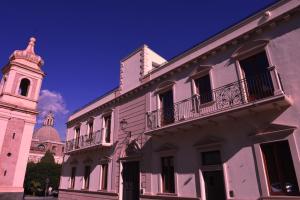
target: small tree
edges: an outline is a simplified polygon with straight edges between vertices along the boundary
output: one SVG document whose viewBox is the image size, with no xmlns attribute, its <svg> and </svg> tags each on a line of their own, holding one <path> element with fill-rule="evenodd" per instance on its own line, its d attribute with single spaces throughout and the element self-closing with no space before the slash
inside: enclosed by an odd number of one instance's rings
<svg viewBox="0 0 300 200">
<path fill-rule="evenodd" d="M 49 180 L 49 186 L 56 190 L 58 189 L 59 185 L 61 166 L 60 164 L 55 163 L 54 157 L 52 153 L 48 150 L 43 157 L 42 157 L 40 162 L 35 164 L 36 163 L 28 163 L 27 166 L 26 174 L 24 184 L 25 194 L 43 195 L 42 191 L 45 191 L 46 187 L 46 182 L 45 184 L 47 177 Z M 34 190 L 34 188 L 38 188 L 36 182 L 37 182 L 41 185 L 39 186 L 41 190 Z"/>
<path fill-rule="evenodd" d="M 43 163 L 50 163 L 54 164 L 55 163 L 55 159 L 54 158 L 53 153 L 48 150 L 47 151 L 43 157 L 41 158 L 40 162 Z"/>
</svg>

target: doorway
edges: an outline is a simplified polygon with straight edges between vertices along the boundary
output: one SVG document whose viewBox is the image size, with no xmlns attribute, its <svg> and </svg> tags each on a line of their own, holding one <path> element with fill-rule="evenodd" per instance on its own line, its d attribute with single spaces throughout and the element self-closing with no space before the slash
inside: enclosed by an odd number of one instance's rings
<svg viewBox="0 0 300 200">
<path fill-rule="evenodd" d="M 223 171 L 221 170 L 218 170 L 214 171 L 205 171 L 203 172 L 203 176 L 205 184 L 205 186 L 206 200 L 226 200 L 225 188 L 224 181 Z"/>
<path fill-rule="evenodd" d="M 133 161 L 131 162 L 124 162 L 123 165 L 122 175 L 123 181 L 123 200 L 139 200 L 140 183 L 139 170 L 139 162 L 137 161 Z"/>
<path fill-rule="evenodd" d="M 167 125 L 173 123 L 174 123 L 175 118 L 174 117 L 174 107 L 173 94 L 172 90 L 169 90 L 165 92 L 160 94 L 159 96 L 161 108 L 161 124 L 162 126 Z"/>
</svg>

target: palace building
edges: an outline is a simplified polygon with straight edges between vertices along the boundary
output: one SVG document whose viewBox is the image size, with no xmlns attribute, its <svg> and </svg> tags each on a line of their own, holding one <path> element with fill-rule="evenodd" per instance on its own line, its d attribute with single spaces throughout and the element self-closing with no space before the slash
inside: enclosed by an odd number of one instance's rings
<svg viewBox="0 0 300 200">
<path fill-rule="evenodd" d="M 33 136 L 30 149 L 28 161 L 36 163 L 40 161 L 47 151 L 49 151 L 53 154 L 55 162 L 59 164 L 61 164 L 63 160 L 64 147 L 64 143 L 62 142 L 58 132 L 54 127 L 54 114 L 50 111 L 45 118 L 42 127 L 38 128 L 33 134 Z"/>
<path fill-rule="evenodd" d="M 35 38 L 30 38 L 29 44 L 25 50 L 17 50 L 10 56 L 9 61 L 2 69 L 2 79 L 0 85 L 0 199 L 13 200 L 23 199 L 23 183 L 28 159 L 30 146 L 34 128 L 36 121 L 36 117 L 38 113 L 37 106 L 40 90 L 43 78 L 45 75 L 41 68 L 43 64 L 43 61 L 41 57 L 35 54 L 34 48 L 35 44 Z"/>
<path fill-rule="evenodd" d="M 68 119 L 67 128 L 65 154 L 60 184 L 59 200 L 89 200 L 93 199 L 118 200 L 223 200 L 227 199 L 240 200 L 300 199 L 300 129 L 300 89 L 300 52 L 300 0 L 281 0 L 204 41 L 170 60 L 166 60 L 145 45 L 139 48 L 121 60 L 120 86 L 74 112 Z"/>
</svg>

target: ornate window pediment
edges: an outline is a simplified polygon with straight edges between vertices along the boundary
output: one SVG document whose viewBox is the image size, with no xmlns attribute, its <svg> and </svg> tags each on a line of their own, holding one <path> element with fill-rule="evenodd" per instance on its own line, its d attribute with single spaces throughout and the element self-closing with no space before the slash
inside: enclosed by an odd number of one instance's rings
<svg viewBox="0 0 300 200">
<path fill-rule="evenodd" d="M 251 41 L 246 43 L 241 46 L 235 51 L 234 52 L 231 57 L 234 58 L 240 57 L 251 52 L 259 50 L 265 48 L 265 47 L 269 42 L 269 40 L 254 40 L 256 41 Z"/>
<path fill-rule="evenodd" d="M 156 95 L 158 93 L 161 93 L 168 90 L 173 88 L 173 86 L 175 83 L 175 82 L 171 80 L 166 80 L 168 81 L 165 81 L 161 83 L 160 83 L 155 91 Z"/>
<path fill-rule="evenodd" d="M 212 66 L 210 65 L 201 65 L 197 67 L 191 72 L 190 77 L 192 79 L 196 79 L 204 75 L 208 74 L 208 73 L 212 68 Z"/>
</svg>

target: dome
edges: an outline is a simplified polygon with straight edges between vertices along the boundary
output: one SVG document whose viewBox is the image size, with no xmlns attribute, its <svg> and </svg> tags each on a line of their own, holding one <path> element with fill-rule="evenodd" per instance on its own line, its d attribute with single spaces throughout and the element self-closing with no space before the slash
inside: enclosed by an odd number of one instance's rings
<svg viewBox="0 0 300 200">
<path fill-rule="evenodd" d="M 36 139 L 40 141 L 46 141 L 61 142 L 60 136 L 55 128 L 53 128 L 54 122 L 54 120 L 53 113 L 50 112 L 45 118 L 44 122 L 42 127 L 35 131 L 33 135 L 33 139 Z"/>
<path fill-rule="evenodd" d="M 34 139 L 38 139 L 40 141 L 48 141 L 46 140 L 57 142 L 61 142 L 60 136 L 59 135 L 56 129 L 51 126 L 44 126 L 40 128 L 34 133 L 33 137 Z"/>
</svg>

